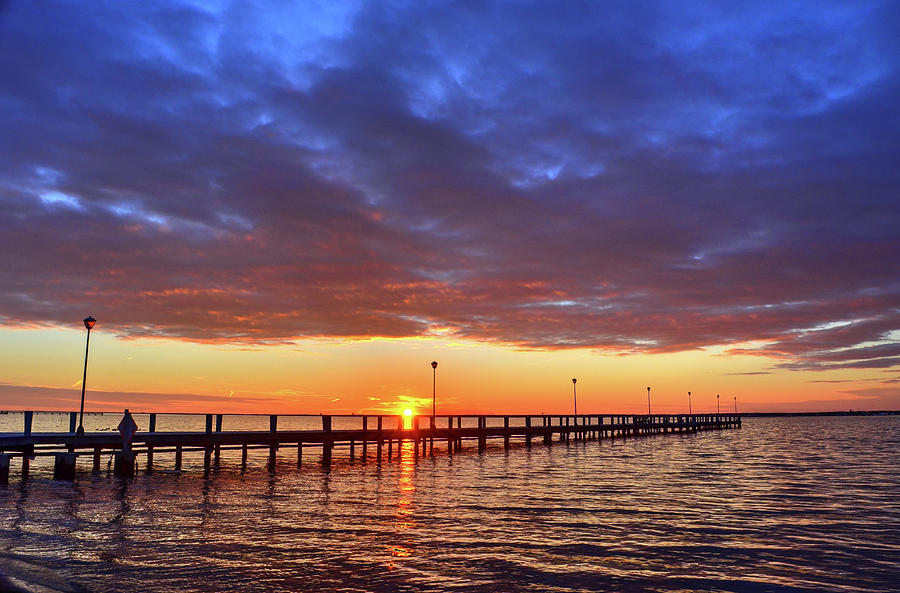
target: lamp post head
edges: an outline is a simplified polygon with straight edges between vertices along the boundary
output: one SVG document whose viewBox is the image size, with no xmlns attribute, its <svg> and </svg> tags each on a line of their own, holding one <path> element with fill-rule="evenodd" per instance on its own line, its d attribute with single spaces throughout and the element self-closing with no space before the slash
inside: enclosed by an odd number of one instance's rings
<svg viewBox="0 0 900 593">
<path fill-rule="evenodd" d="M 83 321 L 85 328 L 89 330 L 92 329 L 96 322 L 96 320 L 91 316 L 86 317 Z"/>
<path fill-rule="evenodd" d="M 434 370 L 438 365 L 439 364 L 435 361 L 433 361 L 432 360 L 431 365 Z"/>
<path fill-rule="evenodd" d="M 649 391 L 650 393 L 651 387 L 648 386 L 647 389 L 648 393 Z"/>
<path fill-rule="evenodd" d="M 572 379 L 573 384 L 575 384 L 577 381 L 577 379 L 575 378 Z"/>
<path fill-rule="evenodd" d="M 688 393 L 689 397 L 691 394 L 690 390 Z"/>
</svg>

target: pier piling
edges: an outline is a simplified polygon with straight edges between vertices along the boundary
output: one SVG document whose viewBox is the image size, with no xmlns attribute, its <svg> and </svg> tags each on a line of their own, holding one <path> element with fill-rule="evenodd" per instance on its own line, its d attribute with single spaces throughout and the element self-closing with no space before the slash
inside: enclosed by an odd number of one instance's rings
<svg viewBox="0 0 900 593">
<path fill-rule="evenodd" d="M 0 454 L 0 485 L 5 485 L 9 484 L 9 480 L 10 460 L 11 456 L 8 454 Z"/>
<path fill-rule="evenodd" d="M 119 477 L 126 478 L 130 478 L 134 476 L 135 472 L 135 454 L 130 451 L 117 451 L 114 455 L 114 474 Z"/>
<path fill-rule="evenodd" d="M 75 477 L 76 461 L 76 454 L 72 453 L 56 453 L 54 463 L 54 480 L 67 481 L 74 481 Z"/>
</svg>

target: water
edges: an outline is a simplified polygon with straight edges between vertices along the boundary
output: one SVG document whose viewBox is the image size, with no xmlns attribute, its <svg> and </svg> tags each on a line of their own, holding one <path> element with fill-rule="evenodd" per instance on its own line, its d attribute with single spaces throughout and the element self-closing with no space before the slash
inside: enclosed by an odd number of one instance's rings
<svg viewBox="0 0 900 593">
<path fill-rule="evenodd" d="M 199 472 L 143 474 L 131 482 L 82 473 L 75 484 L 55 483 L 39 472 L 30 482 L 0 488 L 0 565 L 40 567 L 89 591 L 208 592 L 255 591 L 500 591 L 504 592 L 647 591 L 898 591 L 900 582 L 900 417 L 750 418 L 737 430 L 512 448 L 493 447 L 481 456 L 470 445 L 461 455 L 414 458 L 409 448 L 389 462 L 337 460 L 329 472 L 309 460 L 300 471 L 286 452 L 274 474 L 265 470 L 265 453 L 258 452 L 244 475 L 233 458 L 224 456 L 222 469 L 206 478 Z"/>
</svg>

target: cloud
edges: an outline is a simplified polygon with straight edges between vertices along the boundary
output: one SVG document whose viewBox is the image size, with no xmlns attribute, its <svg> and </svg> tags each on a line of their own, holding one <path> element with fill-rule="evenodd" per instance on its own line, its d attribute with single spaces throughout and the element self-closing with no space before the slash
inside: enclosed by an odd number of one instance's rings
<svg viewBox="0 0 900 593">
<path fill-rule="evenodd" d="M 899 139 L 897 10 L 890 5 L 734 6 L 630 4 L 626 8 L 552 3 L 470 6 L 415 2 L 306 8 L 167 5 L 122 8 L 49 3 L 8 5 L 0 18 L 0 324 L 76 325 L 86 313 L 98 317 L 98 329 L 127 337 L 160 336 L 202 341 L 265 344 L 311 337 L 426 336 L 436 331 L 528 348 L 588 347 L 618 352 L 666 352 L 763 341 L 753 352 L 794 370 L 898 367 L 894 334 L 900 329 Z"/>
<path fill-rule="evenodd" d="M 227 405 L 229 410 L 257 410 L 259 405 L 284 404 L 284 400 L 264 394 L 222 395 L 104 391 L 93 390 L 87 395 L 91 409 L 102 411 L 118 411 L 126 408 L 141 411 L 180 407 L 204 412 L 209 405 Z M 28 409 L 51 410 L 66 410 L 78 406 L 80 390 L 45 387 L 0 384 L 0 405 L 5 409 Z"/>
</svg>

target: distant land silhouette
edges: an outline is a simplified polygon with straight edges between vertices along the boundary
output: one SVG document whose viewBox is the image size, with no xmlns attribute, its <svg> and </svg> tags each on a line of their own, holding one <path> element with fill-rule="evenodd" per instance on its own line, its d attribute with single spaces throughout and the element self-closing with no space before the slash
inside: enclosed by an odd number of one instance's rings
<svg viewBox="0 0 900 593">
<path fill-rule="evenodd" d="M 849 410 L 847 411 L 829 411 L 807 412 L 743 412 L 739 414 L 744 417 L 787 417 L 810 416 L 867 416 L 890 415 L 899 415 L 900 411 L 896 410 Z"/>
</svg>

